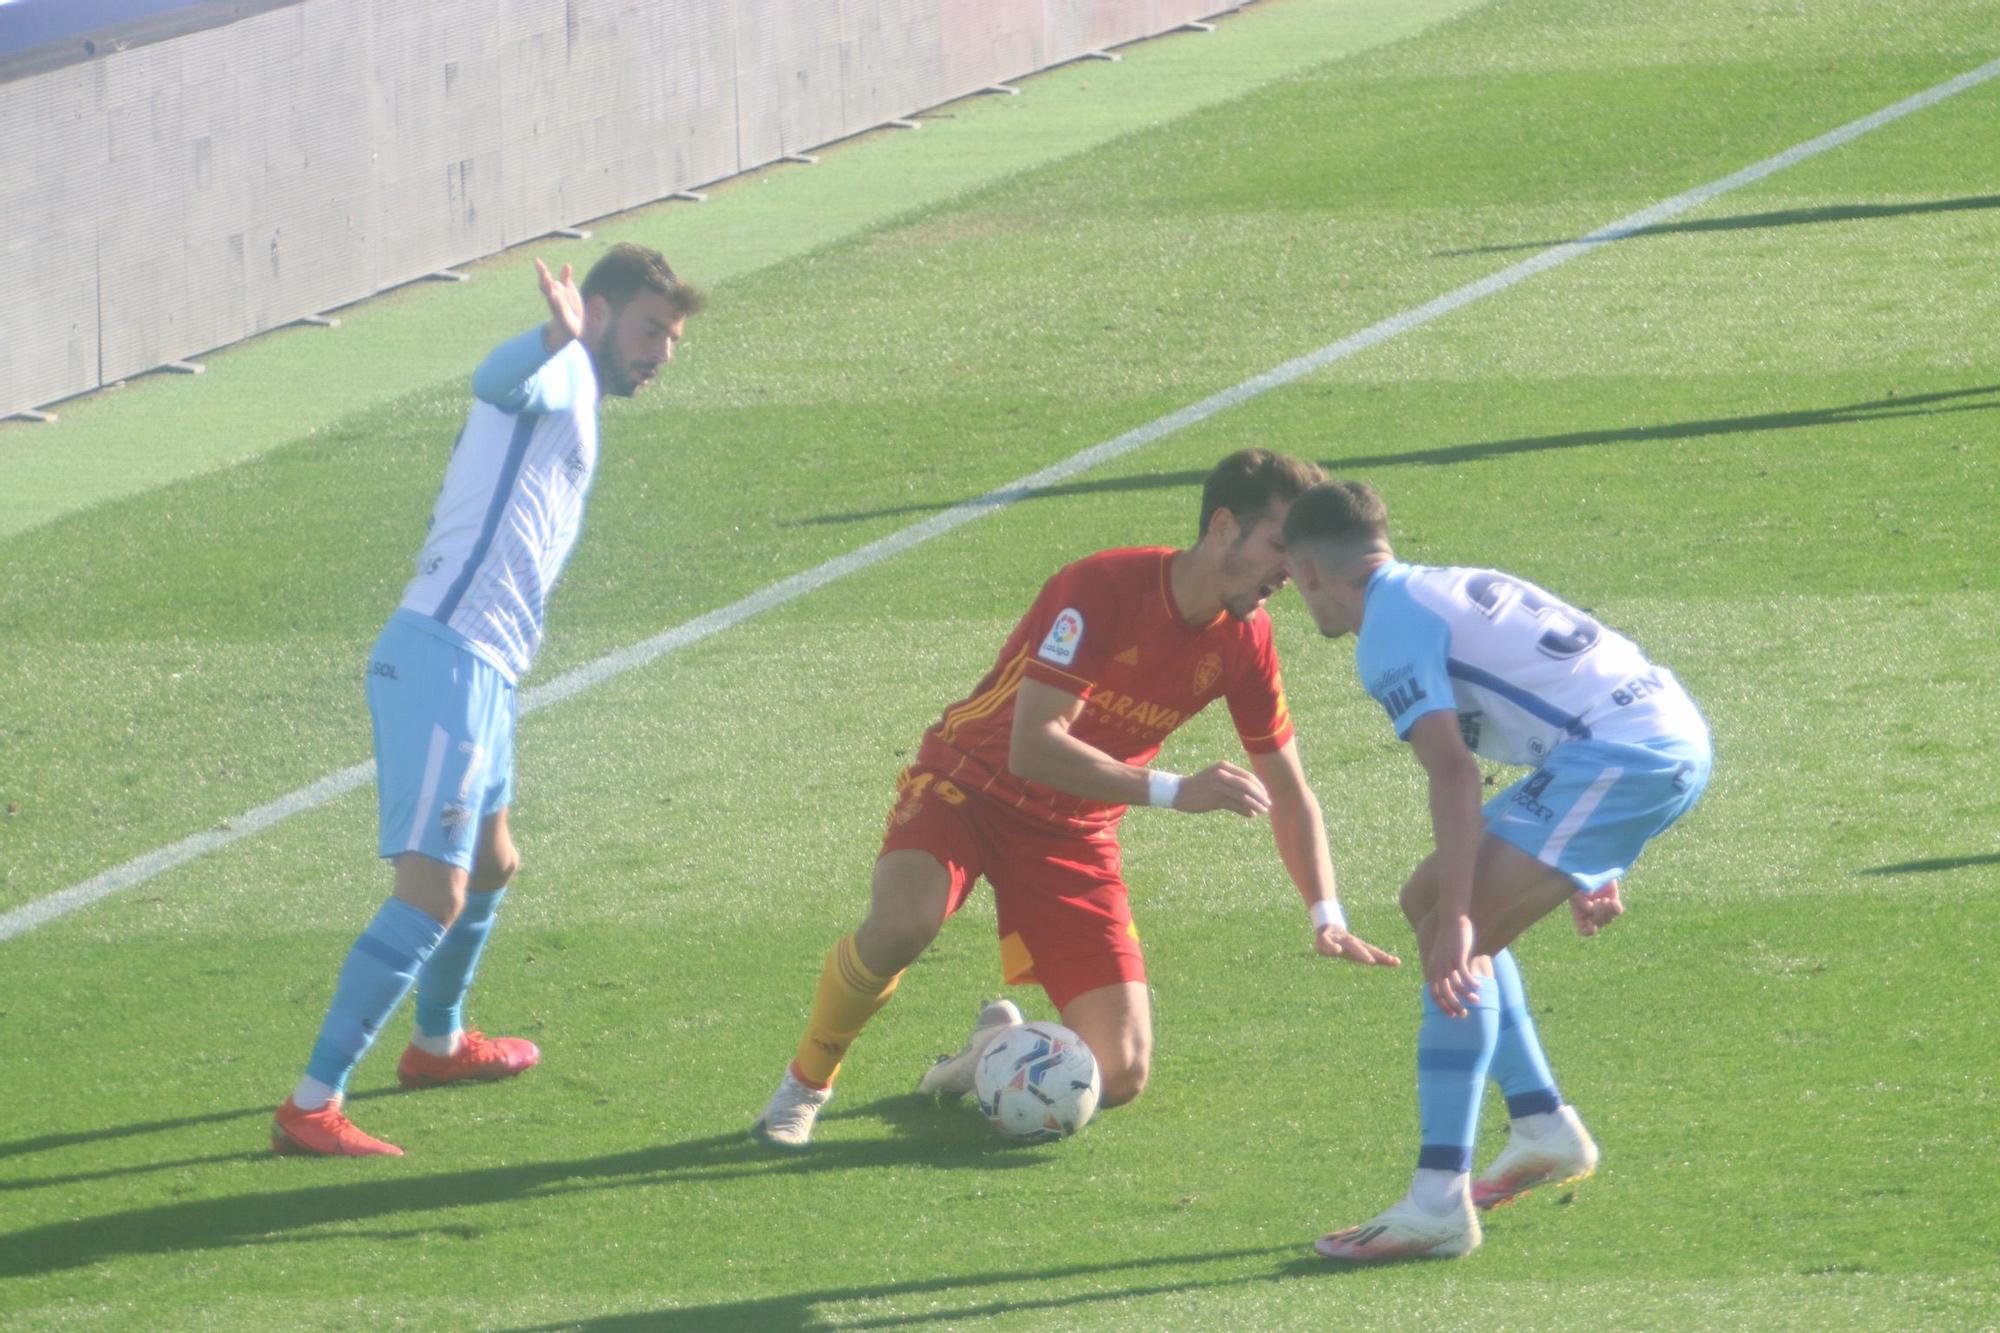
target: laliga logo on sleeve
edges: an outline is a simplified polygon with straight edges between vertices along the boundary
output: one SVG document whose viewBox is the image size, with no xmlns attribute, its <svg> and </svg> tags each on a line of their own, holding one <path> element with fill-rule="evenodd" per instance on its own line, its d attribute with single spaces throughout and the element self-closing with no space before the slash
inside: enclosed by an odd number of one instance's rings
<svg viewBox="0 0 2000 1333">
<path fill-rule="evenodd" d="M 1038 657 L 1055 664 L 1066 666 L 1073 662 L 1084 631 L 1083 616 L 1073 608 L 1066 608 L 1059 613 L 1038 651 Z"/>
</svg>

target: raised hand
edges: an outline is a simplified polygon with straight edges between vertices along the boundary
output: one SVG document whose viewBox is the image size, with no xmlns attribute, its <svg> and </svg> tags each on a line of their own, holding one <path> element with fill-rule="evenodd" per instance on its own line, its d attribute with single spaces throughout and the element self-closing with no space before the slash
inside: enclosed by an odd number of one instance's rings
<svg viewBox="0 0 2000 1333">
<path fill-rule="evenodd" d="M 584 323 L 585 303 L 574 281 L 572 265 L 564 264 L 559 277 L 552 274 L 538 257 L 534 262 L 540 289 L 550 311 L 550 320 L 544 331 L 544 342 L 549 351 L 555 351 L 569 341 L 581 337 Z"/>
<path fill-rule="evenodd" d="M 1342 959 L 1360 964 L 1395 967 L 1400 965 L 1400 959 L 1372 945 L 1349 932 L 1331 925 L 1317 928 L 1314 939 L 1314 948 L 1323 956 Z"/>
<path fill-rule="evenodd" d="M 1204 813 L 1214 811 L 1228 811 L 1250 818 L 1266 814 L 1270 807 L 1270 797 L 1263 784 L 1255 774 L 1223 760 L 1181 780 L 1173 808 L 1188 813 Z"/>
</svg>

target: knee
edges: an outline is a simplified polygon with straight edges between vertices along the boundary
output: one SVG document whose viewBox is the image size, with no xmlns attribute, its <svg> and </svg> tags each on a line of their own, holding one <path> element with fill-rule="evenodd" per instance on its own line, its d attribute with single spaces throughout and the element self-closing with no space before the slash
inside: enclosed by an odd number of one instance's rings
<svg viewBox="0 0 2000 1333">
<path fill-rule="evenodd" d="M 1107 1061 L 1100 1061 L 1100 1106 L 1107 1109 L 1127 1104 L 1137 1099 L 1145 1088 L 1149 1075 L 1149 1056 L 1143 1052 L 1137 1052 Z"/>
<path fill-rule="evenodd" d="M 519 870 L 520 858 L 517 850 L 510 844 L 487 855 L 479 857 L 470 878 L 469 889 L 478 892 L 492 892 L 507 886 Z"/>
<path fill-rule="evenodd" d="M 905 902 L 892 908 L 877 904 L 856 932 L 856 945 L 866 966 L 882 975 L 900 972 L 922 954 L 934 939 L 942 926 L 943 915 Z"/>
</svg>

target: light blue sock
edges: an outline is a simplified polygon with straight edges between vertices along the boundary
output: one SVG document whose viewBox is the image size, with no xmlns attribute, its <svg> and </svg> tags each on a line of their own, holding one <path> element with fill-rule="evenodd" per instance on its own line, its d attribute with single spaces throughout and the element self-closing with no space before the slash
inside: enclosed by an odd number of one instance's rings
<svg viewBox="0 0 2000 1333">
<path fill-rule="evenodd" d="M 411 986 L 421 966 L 445 934 L 442 925 L 419 909 L 391 896 L 351 947 L 342 969 L 333 998 L 306 1068 L 307 1076 L 343 1092 L 348 1077 Z"/>
<path fill-rule="evenodd" d="M 1527 1006 L 1519 970 L 1510 950 L 1503 950 L 1492 956 L 1501 1007 L 1499 1038 L 1489 1072 L 1505 1094 L 1510 1119 L 1532 1114 L 1552 1112 L 1563 1104 Z"/>
<path fill-rule="evenodd" d="M 1418 1042 L 1418 1094 L 1422 1133 L 1418 1169 L 1463 1173 L 1470 1171 L 1484 1083 L 1498 1038 L 1500 1008 L 1498 990 L 1490 979 L 1481 978 L 1477 999 L 1467 1002 L 1468 1016 L 1454 1019 L 1438 1008 L 1426 986 L 1423 993 L 1424 1012 Z"/>
<path fill-rule="evenodd" d="M 416 1026 L 427 1037 L 446 1037 L 463 1028 L 463 1001 L 474 978 L 479 959 L 491 933 L 498 908 L 507 891 L 505 887 L 488 892 L 467 892 L 464 909 L 417 975 Z"/>
</svg>

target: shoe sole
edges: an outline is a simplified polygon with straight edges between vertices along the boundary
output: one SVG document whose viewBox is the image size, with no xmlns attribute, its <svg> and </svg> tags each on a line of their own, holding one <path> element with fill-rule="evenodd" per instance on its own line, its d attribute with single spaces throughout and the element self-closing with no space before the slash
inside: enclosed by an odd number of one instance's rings
<svg viewBox="0 0 2000 1333">
<path fill-rule="evenodd" d="M 1346 1264 L 1366 1264 L 1428 1259 L 1439 1260 L 1462 1258 L 1468 1256 L 1479 1247 L 1475 1244 L 1460 1248 L 1449 1248 L 1452 1242 L 1442 1242 L 1433 1246 L 1390 1253 L 1378 1253 L 1366 1255 L 1331 1254 L 1315 1244 L 1314 1253 L 1328 1262 Z"/>
<path fill-rule="evenodd" d="M 270 1139 L 274 1155 L 285 1156 L 304 1156 L 318 1158 L 361 1158 L 379 1156 L 389 1157 L 403 1155 L 400 1151 L 393 1153 L 364 1153 L 358 1154 L 322 1151 L 311 1147 L 275 1126 Z"/>
<path fill-rule="evenodd" d="M 458 1083 L 475 1082 L 489 1083 L 502 1081 L 522 1075 L 536 1066 L 530 1064 L 517 1069 L 510 1069 L 493 1072 L 472 1072 L 449 1077 L 407 1073 L 398 1069 L 398 1084 L 405 1090 L 416 1090 L 447 1086 Z"/>
<path fill-rule="evenodd" d="M 1482 1202 L 1475 1195 L 1474 1204 L 1478 1210 L 1487 1211 L 1506 1206 L 1524 1198 L 1539 1188 L 1560 1188 L 1580 1182 L 1589 1178 L 1595 1173 L 1595 1165 L 1587 1169 L 1559 1179 L 1542 1178 L 1497 1198 Z"/>
<path fill-rule="evenodd" d="M 751 1127 L 749 1134 L 755 1140 L 768 1146 L 791 1152 L 802 1151 L 810 1146 L 810 1139 L 794 1142 L 773 1137 L 767 1129 L 764 1122 L 760 1119 Z"/>
</svg>

